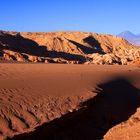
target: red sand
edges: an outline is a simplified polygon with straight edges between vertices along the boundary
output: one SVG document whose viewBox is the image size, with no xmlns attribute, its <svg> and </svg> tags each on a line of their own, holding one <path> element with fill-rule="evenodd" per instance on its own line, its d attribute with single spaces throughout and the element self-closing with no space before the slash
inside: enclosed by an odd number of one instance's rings
<svg viewBox="0 0 140 140">
<path fill-rule="evenodd" d="M 106 83 L 119 77 L 122 79 L 128 80 L 132 87 L 138 89 L 135 91 L 139 92 L 140 86 L 140 68 L 137 66 L 108 66 L 86 65 L 74 65 L 40 64 L 0 64 L 0 135 L 1 139 L 18 135 L 22 134 L 26 132 L 30 135 L 30 140 L 35 140 L 34 136 L 36 132 L 37 133 L 35 129 L 38 128 L 45 123 L 50 124 L 55 118 L 60 118 L 63 124 L 63 117 L 70 112 L 77 112 L 83 108 L 87 108 L 85 114 L 90 112 L 89 111 L 88 105 L 80 105 L 81 103 L 86 101 L 89 99 L 96 99 L 96 95 L 103 90 L 101 84 Z M 127 123 L 133 114 L 132 112 L 137 115 L 137 118 L 140 118 L 140 116 L 136 110 L 139 106 L 137 105 L 134 109 L 125 119 L 121 119 L 112 125 L 106 128 L 102 136 L 104 137 L 106 130 L 110 131 L 108 132 L 105 137 L 106 140 L 127 139 L 131 139 L 136 140 L 140 135 L 139 131 L 140 127 L 139 121 L 134 121 L 132 126 Z M 75 133 L 70 131 L 80 128 L 82 129 L 81 123 L 76 125 L 69 125 L 67 120 L 65 127 L 66 134 L 70 132 L 74 134 Z M 73 136 L 70 140 L 75 139 L 79 140 L 83 133 L 77 134 L 77 138 Z M 90 123 L 85 121 L 86 115 L 85 117 L 79 116 L 81 122 Z M 89 133 L 87 139 L 94 139 L 91 134 L 89 127 Z M 57 134 L 55 139 L 65 139 L 69 136 L 64 135 L 61 137 L 56 138 Z M 123 124 L 124 127 L 121 127 L 122 120 L 126 120 L 126 124 Z M 21 137 L 18 139 L 24 139 L 29 136 L 25 134 L 25 137 Z M 129 135 L 124 135 L 127 130 L 130 132 Z M 110 128 L 116 126 L 116 128 L 109 130 Z M 40 131 L 40 137 L 44 135 Z M 76 118 L 70 117 L 72 121 Z M 51 129 L 51 135 L 55 135 L 52 131 Z M 48 138 L 42 137 L 42 139 L 46 140 Z M 123 89 L 122 88 L 122 92 L 127 90 Z M 60 128 L 59 134 L 62 133 Z M 15 136 L 13 139 L 19 138 Z M 97 108 L 95 107 L 96 115 Z M 47 135 L 47 128 L 45 132 Z M 94 120 L 94 117 L 91 118 Z M 83 139 L 85 138 L 83 135 Z M 129 85 L 128 88 L 129 91 Z"/>
</svg>

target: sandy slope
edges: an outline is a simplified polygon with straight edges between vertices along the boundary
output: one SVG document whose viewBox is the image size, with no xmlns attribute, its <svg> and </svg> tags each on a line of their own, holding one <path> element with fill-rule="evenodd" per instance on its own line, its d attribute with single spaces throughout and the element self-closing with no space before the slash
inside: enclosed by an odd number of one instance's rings
<svg viewBox="0 0 140 140">
<path fill-rule="evenodd" d="M 120 108 L 120 102 L 124 103 L 123 106 L 126 106 L 125 101 L 120 100 L 116 94 L 122 89 L 122 94 L 119 94 L 120 98 L 124 91 L 125 93 L 122 99 L 127 99 L 127 91 L 130 95 L 134 90 L 134 95 L 135 96 L 131 95 L 129 100 L 133 99 L 133 103 L 136 97 L 135 94 L 139 93 L 140 85 L 140 68 L 137 66 L 108 66 L 86 65 L 70 65 L 38 64 L 4 64 L 0 64 L 0 135 L 1 139 L 8 137 L 12 137 L 15 139 L 24 140 L 28 138 L 28 136 L 30 140 L 40 139 L 39 138 L 48 132 L 51 135 L 41 138 L 45 140 L 51 138 L 55 135 L 55 139 L 66 139 L 66 137 L 69 139 L 76 139 L 75 132 L 77 135 L 77 139 L 85 139 L 92 140 L 97 137 L 92 135 L 90 131 L 95 131 L 101 128 L 96 128 L 95 121 L 93 124 L 93 119 L 98 123 L 98 127 L 104 126 L 103 133 L 99 135 L 102 137 L 107 134 L 105 138 L 110 140 L 113 138 L 109 138 L 113 135 L 119 134 L 121 140 L 121 134 L 120 130 L 126 131 L 123 129 L 128 128 L 131 136 L 131 126 L 127 124 L 125 128 L 120 128 L 120 126 L 113 130 L 112 129 L 106 134 L 106 132 L 112 127 L 114 127 L 127 120 L 136 113 L 136 110 L 139 106 L 139 104 L 134 105 L 130 104 L 134 108 L 126 108 L 121 112 L 118 111 L 121 115 L 126 117 L 114 118 L 116 119 L 115 123 L 108 119 L 108 116 L 106 122 L 110 122 L 106 128 L 106 124 L 100 124 L 97 116 L 92 114 L 96 114 L 99 116 L 105 116 L 101 111 L 106 112 L 111 111 L 116 109 L 116 105 L 112 104 L 112 101 L 117 97 L 118 104 L 118 108 Z M 119 85 L 120 89 L 118 87 L 109 89 L 110 94 L 105 92 L 107 85 L 106 83 L 113 80 L 118 78 L 119 76 L 121 80 L 116 80 L 115 85 Z M 102 99 L 100 102 L 101 97 L 97 95 L 102 92 L 105 98 L 103 96 L 103 103 L 106 105 L 109 101 L 110 105 L 106 109 L 102 108 Z M 133 123 L 132 129 L 140 125 L 138 120 L 137 122 Z M 25 134 L 13 137 L 13 136 L 24 133 L 27 132 L 29 133 Z M 87 99 L 92 100 L 93 103 L 88 103 Z M 122 133 L 122 139 L 125 139 L 125 135 Z M 127 110 L 129 113 L 122 114 L 122 112 L 126 112 Z M 48 125 L 41 128 L 42 124 Z M 120 85 L 116 82 L 123 82 Z M 81 133 L 78 135 L 77 129 Z M 124 84 L 127 86 L 120 87 Z M 114 115 L 112 112 L 110 119 L 112 116 Z M 72 133 L 73 137 L 69 137 Z M 91 114 L 92 110 L 95 113 Z M 140 136 L 140 133 L 135 136 Z M 54 133 L 59 130 L 57 134 Z M 84 130 L 85 134 L 82 136 Z M 53 128 L 51 125 L 53 122 Z M 93 106 L 92 104 L 97 104 Z M 79 115 L 74 115 L 77 113 Z M 63 130 L 65 134 L 62 133 Z M 105 87 L 102 85 L 106 85 Z M 103 119 L 99 117 L 101 120 Z M 36 134 L 38 137 L 37 139 Z"/>
</svg>

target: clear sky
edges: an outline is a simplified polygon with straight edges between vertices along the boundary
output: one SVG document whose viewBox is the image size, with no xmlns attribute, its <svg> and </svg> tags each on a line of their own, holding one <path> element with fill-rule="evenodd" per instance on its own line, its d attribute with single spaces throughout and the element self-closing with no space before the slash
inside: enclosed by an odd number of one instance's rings
<svg viewBox="0 0 140 140">
<path fill-rule="evenodd" d="M 24 31 L 46 31 L 44 32 L 53 31 L 84 31 L 102 33 L 117 34 L 125 30 L 129 30 L 136 34 L 140 32 L 140 0 L 0 0 L 0 30 Z"/>
</svg>

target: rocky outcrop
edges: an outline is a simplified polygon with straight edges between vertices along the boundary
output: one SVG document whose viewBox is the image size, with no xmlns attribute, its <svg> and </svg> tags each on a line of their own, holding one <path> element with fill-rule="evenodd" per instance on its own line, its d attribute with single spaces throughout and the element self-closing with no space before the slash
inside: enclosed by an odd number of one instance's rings
<svg viewBox="0 0 140 140">
<path fill-rule="evenodd" d="M 84 64 L 120 64 L 125 65 L 130 64 L 134 61 L 138 61 L 136 60 L 139 59 L 140 55 L 140 49 L 135 47 L 127 42 L 127 41 L 121 38 L 112 36 L 110 35 L 91 33 L 77 32 L 58 32 L 54 33 L 22 32 L 21 33 L 15 32 L 10 32 L 0 31 L 0 56 L 1 60 L 5 60 L 25 62 L 33 62 L 56 63 L 61 63 Z"/>
</svg>

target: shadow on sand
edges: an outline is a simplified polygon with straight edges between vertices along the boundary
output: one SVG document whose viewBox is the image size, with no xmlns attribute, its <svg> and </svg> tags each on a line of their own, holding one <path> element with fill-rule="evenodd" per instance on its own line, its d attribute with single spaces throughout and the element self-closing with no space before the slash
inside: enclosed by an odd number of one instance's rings
<svg viewBox="0 0 140 140">
<path fill-rule="evenodd" d="M 81 109 L 72 113 L 67 114 L 62 117 L 58 119 L 56 119 L 39 127 L 33 132 L 28 133 L 19 135 L 12 138 L 11 140 L 101 140 L 108 130 L 114 126 L 129 119 L 136 111 L 137 109 L 140 105 L 140 90 L 139 90 L 130 83 L 127 79 L 123 78 L 116 78 L 118 79 L 111 80 L 105 83 L 98 85 L 97 96 L 81 104 L 81 106 L 86 106 Z"/>
</svg>

